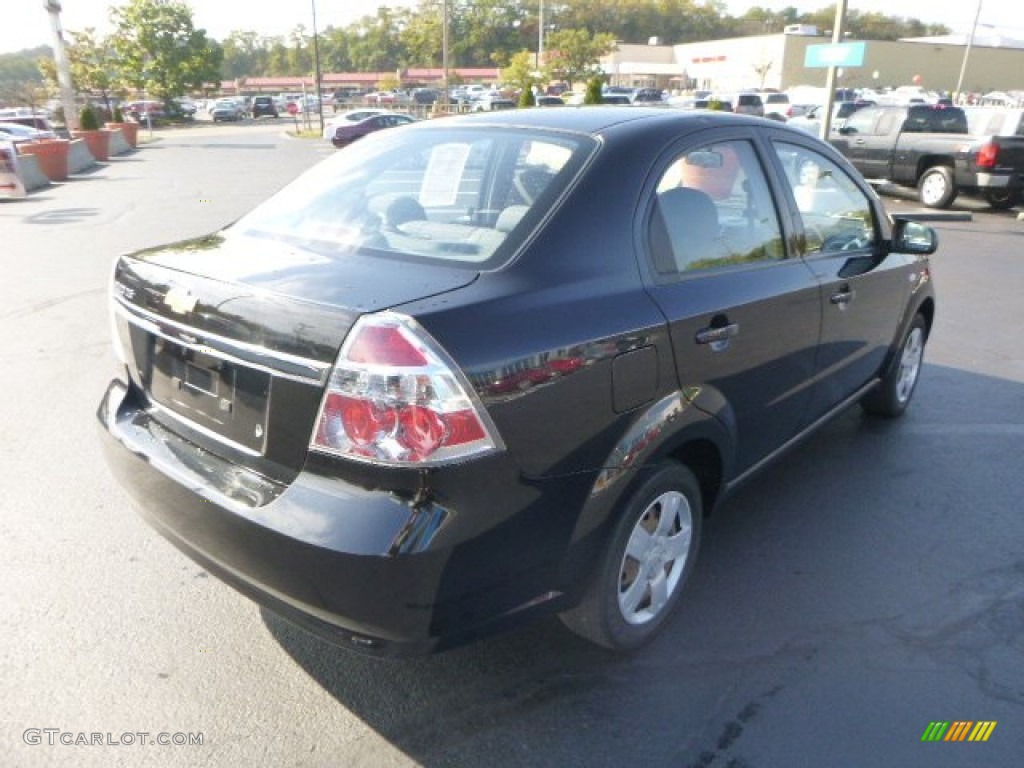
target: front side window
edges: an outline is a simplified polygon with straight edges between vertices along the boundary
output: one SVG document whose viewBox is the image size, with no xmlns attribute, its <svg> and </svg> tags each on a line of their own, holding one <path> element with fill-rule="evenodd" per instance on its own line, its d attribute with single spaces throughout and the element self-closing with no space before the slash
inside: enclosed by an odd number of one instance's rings
<svg viewBox="0 0 1024 768">
<path fill-rule="evenodd" d="M 688 150 L 670 164 L 658 183 L 656 202 L 649 227 L 649 242 L 656 271 L 665 275 L 721 267 L 773 261 L 785 257 L 778 215 L 763 170 L 752 145 L 743 139 L 710 144 Z"/>
<path fill-rule="evenodd" d="M 876 232 L 873 210 L 869 199 L 844 170 L 819 152 L 797 145 L 784 142 L 774 142 L 775 150 L 782 164 L 803 222 L 806 238 L 806 252 L 809 254 L 856 250 L 869 247 L 875 242 Z"/>
<path fill-rule="evenodd" d="M 532 221 L 537 221 L 574 177 L 596 145 L 587 137 L 498 129 L 433 130 L 414 127 L 375 132 L 311 170 L 235 224 L 227 234 L 283 240 L 325 256 L 360 253 L 495 266 L 522 241 Z"/>
<path fill-rule="evenodd" d="M 848 117 L 844 126 L 845 130 L 851 133 L 871 135 L 875 133 L 875 126 L 883 110 L 868 107 L 856 111 Z"/>
</svg>

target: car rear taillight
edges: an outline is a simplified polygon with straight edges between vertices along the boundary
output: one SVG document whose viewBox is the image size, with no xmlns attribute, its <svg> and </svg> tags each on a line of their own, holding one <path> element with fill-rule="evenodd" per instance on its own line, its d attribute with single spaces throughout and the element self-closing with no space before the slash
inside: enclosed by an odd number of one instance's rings
<svg viewBox="0 0 1024 768">
<path fill-rule="evenodd" d="M 997 164 L 999 149 L 998 145 L 990 141 L 978 148 L 976 160 L 976 164 L 978 168 L 990 169 L 995 167 Z"/>
<path fill-rule="evenodd" d="M 460 461 L 503 449 L 501 439 L 468 381 L 440 345 L 409 316 L 388 312 L 361 317 L 349 332 L 330 377 L 311 444 L 311 449 L 358 460 L 395 466 L 429 466 Z"/>
</svg>

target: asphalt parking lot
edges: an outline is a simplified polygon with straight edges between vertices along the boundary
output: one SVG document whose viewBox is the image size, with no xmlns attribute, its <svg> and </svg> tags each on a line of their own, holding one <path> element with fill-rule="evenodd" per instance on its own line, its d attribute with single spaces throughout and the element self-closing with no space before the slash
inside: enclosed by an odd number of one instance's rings
<svg viewBox="0 0 1024 768">
<path fill-rule="evenodd" d="M 933 263 L 939 310 L 915 401 L 901 422 L 878 422 L 851 410 L 736 493 L 709 522 L 697 570 L 681 611 L 652 646 L 632 656 L 616 656 L 583 644 L 553 620 L 439 656 L 399 661 L 370 660 L 327 645 L 251 604 L 186 559 L 141 522 L 99 457 L 93 413 L 113 369 L 104 291 L 112 258 L 118 253 L 204 233 L 224 225 L 333 150 L 325 142 L 291 140 L 284 119 L 157 131 L 138 151 L 19 201 L 0 201 L 2 362 L 0 427 L 4 490 L 0 503 L 0 766 L 620 766 L 774 768 L 778 766 L 983 767 L 1017 766 L 1024 749 L 1024 475 L 1020 469 L 1024 446 L 1024 222 L 965 198 L 956 203 L 975 220 L 937 224 L 942 243 Z M 985 743 L 922 742 L 923 733 L 936 721 L 996 722 Z M 913 199 L 886 198 L 891 211 L 917 209 Z M 149 743 L 163 733 L 172 744 Z"/>
</svg>

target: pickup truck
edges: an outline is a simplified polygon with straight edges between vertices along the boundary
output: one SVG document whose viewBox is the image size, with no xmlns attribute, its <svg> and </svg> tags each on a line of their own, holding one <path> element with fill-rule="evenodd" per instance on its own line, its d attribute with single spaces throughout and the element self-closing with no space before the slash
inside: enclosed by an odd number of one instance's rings
<svg viewBox="0 0 1024 768">
<path fill-rule="evenodd" d="M 994 209 L 1009 209 L 1018 202 L 1024 179 L 1024 136 L 973 136 L 968 133 L 968 123 L 964 111 L 958 107 L 926 104 L 880 105 L 866 107 L 855 112 L 830 139 L 830 143 L 843 154 L 870 183 L 917 187 L 920 202 L 927 207 L 947 208 L 960 193 L 982 196 Z"/>
</svg>

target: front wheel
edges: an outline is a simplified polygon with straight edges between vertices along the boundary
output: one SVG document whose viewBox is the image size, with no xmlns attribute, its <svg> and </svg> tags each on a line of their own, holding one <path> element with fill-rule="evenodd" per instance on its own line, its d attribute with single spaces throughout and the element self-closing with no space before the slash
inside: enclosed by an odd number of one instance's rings
<svg viewBox="0 0 1024 768">
<path fill-rule="evenodd" d="M 952 204 L 957 196 L 958 192 L 954 179 L 952 170 L 946 166 L 933 166 L 925 171 L 920 178 L 918 184 L 919 199 L 922 204 L 931 208 L 945 208 Z"/>
<path fill-rule="evenodd" d="M 896 360 L 877 388 L 864 397 L 860 404 L 867 413 L 892 418 L 902 415 L 909 404 L 920 375 L 927 336 L 927 330 L 924 318 L 921 314 L 916 314 L 903 340 Z"/>
<path fill-rule="evenodd" d="M 587 640 L 614 650 L 632 650 L 650 641 L 664 623 L 677 603 L 694 565 L 700 539 L 702 511 L 702 500 L 698 481 L 689 469 L 677 463 L 666 463 L 658 467 L 626 498 L 606 549 L 581 603 L 561 616 L 567 627 Z"/>
<path fill-rule="evenodd" d="M 1018 202 L 1020 195 L 1020 191 L 1016 189 L 1002 188 L 1004 189 L 994 189 L 988 190 L 983 193 L 984 198 L 991 208 L 997 210 L 1008 210 L 1014 207 Z"/>
</svg>

